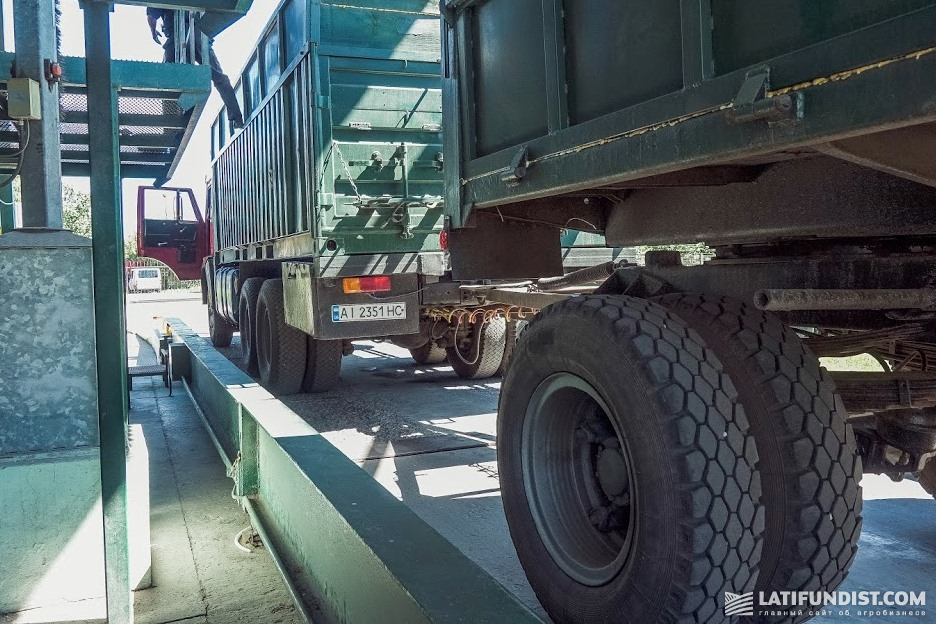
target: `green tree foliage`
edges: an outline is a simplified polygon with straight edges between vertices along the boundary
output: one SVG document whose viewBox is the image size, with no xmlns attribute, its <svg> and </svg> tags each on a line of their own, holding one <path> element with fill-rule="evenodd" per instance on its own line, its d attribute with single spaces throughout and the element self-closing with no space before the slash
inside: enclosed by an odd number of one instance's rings
<svg viewBox="0 0 936 624">
<path fill-rule="evenodd" d="M 124 254 L 126 260 L 138 260 L 140 257 L 137 248 L 137 240 L 136 235 L 130 234 L 125 238 L 124 245 Z"/>
<path fill-rule="evenodd" d="M 78 235 L 90 238 L 92 233 L 91 224 L 91 202 L 89 194 L 64 184 L 62 188 L 63 198 L 63 227 Z"/>
<path fill-rule="evenodd" d="M 63 184 L 62 190 L 63 198 L 63 227 L 78 235 L 91 238 L 92 234 L 91 219 L 91 201 L 90 194 L 79 189 Z M 137 260 L 139 256 L 137 250 L 135 235 L 130 235 L 125 238 L 124 253 L 126 260 Z M 15 201 L 20 201 L 18 183 L 15 189 Z"/>
</svg>

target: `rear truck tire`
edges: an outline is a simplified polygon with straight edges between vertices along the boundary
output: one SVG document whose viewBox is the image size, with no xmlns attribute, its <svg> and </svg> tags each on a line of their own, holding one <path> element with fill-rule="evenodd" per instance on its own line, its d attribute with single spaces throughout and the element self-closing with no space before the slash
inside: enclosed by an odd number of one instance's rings
<svg viewBox="0 0 936 624">
<path fill-rule="evenodd" d="M 307 335 L 305 372 L 302 389 L 308 393 L 324 392 L 330 390 L 336 386 L 340 378 L 340 373 L 343 355 L 343 340 L 319 340 Z"/>
<path fill-rule="evenodd" d="M 217 348 L 225 348 L 230 346 L 233 336 L 234 326 L 225 319 L 218 315 L 215 307 L 214 298 L 214 283 L 213 276 L 210 269 L 210 264 L 206 263 L 203 267 L 203 277 L 204 289 L 207 295 L 209 337 L 213 346 Z"/>
<path fill-rule="evenodd" d="M 486 321 L 475 326 L 474 331 L 481 331 L 477 355 L 473 357 L 469 350 L 457 344 L 446 349 L 448 362 L 459 377 L 468 380 L 473 380 L 490 378 L 498 372 L 504 355 L 506 340 L 506 321 L 502 318 L 496 318 Z"/>
<path fill-rule="evenodd" d="M 424 365 L 432 365 L 439 364 L 445 361 L 447 356 L 446 349 L 437 345 L 434 342 L 430 341 L 423 346 L 409 350 L 413 359 L 417 364 Z"/>
<path fill-rule="evenodd" d="M 498 468 L 508 526 L 522 566 L 540 602 L 555 622 L 724 622 L 723 592 L 746 593 L 754 589 L 762 544 L 763 523 L 756 446 L 732 383 L 712 350 L 676 316 L 652 302 L 625 296 L 578 296 L 544 308 L 523 331 L 501 391 L 498 413 Z"/>
<path fill-rule="evenodd" d="M 240 330 L 240 343 L 244 368 L 249 375 L 256 377 L 259 373 L 256 338 L 257 334 L 256 326 L 257 310 L 257 305 L 261 289 L 266 278 L 255 277 L 245 280 L 241 287 L 238 303 L 238 322 Z"/>
<path fill-rule="evenodd" d="M 516 344 L 518 337 L 518 325 L 519 321 L 515 320 L 508 320 L 506 323 L 505 332 L 506 334 L 504 352 L 500 365 L 498 368 L 496 375 L 501 376 L 505 375 L 508 369 Z"/>
<path fill-rule="evenodd" d="M 297 393 L 302 388 L 306 366 L 306 351 L 307 335 L 303 332 L 287 325 L 285 321 L 283 294 L 283 283 L 281 279 L 268 279 L 262 285 L 258 300 L 256 324 L 257 336 L 257 351 L 260 377 L 262 385 L 275 395 L 288 395 Z"/>
<path fill-rule="evenodd" d="M 212 345 L 217 348 L 224 348 L 229 347 L 232 341 L 234 330 L 234 326 L 216 312 L 213 304 L 209 304 L 208 311 L 208 317 L 209 335 Z"/>
<path fill-rule="evenodd" d="M 918 474 L 918 479 L 925 491 L 935 498 L 936 498 L 936 457 L 934 457 L 929 459 L 922 470 Z"/>
<path fill-rule="evenodd" d="M 756 591 L 834 591 L 843 581 L 856 554 L 862 521 L 860 484 L 862 466 L 853 431 L 846 421 L 846 411 L 829 375 L 796 334 L 775 317 L 734 299 L 675 293 L 654 300 L 687 322 L 717 355 L 736 388 L 758 450 L 765 517 L 764 545 Z M 760 620 L 790 620 L 779 616 Z M 783 611 L 783 607 L 771 607 L 771 611 Z"/>
</svg>

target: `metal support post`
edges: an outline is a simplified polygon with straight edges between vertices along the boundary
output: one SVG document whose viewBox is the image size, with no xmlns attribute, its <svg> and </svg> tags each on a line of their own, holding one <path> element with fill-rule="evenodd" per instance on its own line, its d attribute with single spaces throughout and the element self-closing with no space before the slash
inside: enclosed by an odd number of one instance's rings
<svg viewBox="0 0 936 624">
<path fill-rule="evenodd" d="M 57 83 L 48 83 L 46 77 L 48 64 L 57 62 L 57 46 L 55 0 L 17 0 L 14 13 L 14 36 L 16 59 L 15 76 L 35 80 L 40 84 L 40 120 L 28 122 L 28 145 L 23 154 L 23 167 L 20 175 L 23 201 L 22 227 L 62 229 L 62 194 L 59 113 L 59 88 Z"/>
<path fill-rule="evenodd" d="M 84 1 L 82 5 L 84 15 L 91 180 L 93 269 L 101 463 L 101 474 L 105 545 L 105 562 L 108 618 L 112 622 L 133 622 L 130 578 L 127 515 L 126 460 L 128 415 L 127 410 L 127 357 L 126 348 L 122 222 L 117 95 L 112 78 L 110 39 L 110 21 L 111 4 L 97 1 Z"/>
</svg>

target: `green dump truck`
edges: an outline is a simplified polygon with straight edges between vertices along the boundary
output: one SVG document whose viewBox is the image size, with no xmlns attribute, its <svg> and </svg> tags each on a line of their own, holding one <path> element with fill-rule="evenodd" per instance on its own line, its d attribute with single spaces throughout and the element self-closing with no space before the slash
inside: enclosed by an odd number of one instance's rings
<svg viewBox="0 0 936 624">
<path fill-rule="evenodd" d="M 173 262 L 172 241 L 185 239 L 185 248 L 211 250 L 200 271 L 214 346 L 227 346 L 238 329 L 246 369 L 276 394 L 328 390 L 338 381 L 342 355 L 352 352 L 351 339 L 384 338 L 409 349 L 419 362 L 436 364 L 450 358 L 458 375 L 477 379 L 497 373 L 503 361 L 507 336 L 507 321 L 477 311 L 451 283 L 440 238 L 443 223 L 439 13 L 433 2 L 411 0 L 377 3 L 360 0 L 338 3 L 286 0 L 276 8 L 235 87 L 246 121 L 242 131 L 229 127 L 224 109 L 212 126 L 212 168 L 205 219 L 196 209 L 178 208 L 178 226 L 155 214 L 150 219 L 141 201 L 141 255 L 159 255 L 178 272 L 191 269 Z M 180 254 L 178 259 L 202 264 L 205 254 Z M 155 234 L 177 231 L 191 235 L 158 238 Z M 149 239 L 163 249 L 146 249 Z"/>
<path fill-rule="evenodd" d="M 610 245 L 707 244 L 715 255 L 699 266 L 685 266 L 676 251 L 652 251 L 643 266 L 602 266 L 606 281 L 591 294 L 561 295 L 544 288 L 493 289 L 477 297 L 486 304 L 509 302 L 542 309 L 521 334 L 500 396 L 498 429 L 499 474 L 508 524 L 524 569 L 541 602 L 556 622 L 713 622 L 751 614 L 760 621 L 806 619 L 841 584 L 855 556 L 861 525 L 861 473 L 916 474 L 931 493 L 936 488 L 936 305 L 936 80 L 936 3 L 930 0 L 772 1 L 443 0 L 444 39 L 445 201 L 453 277 L 460 280 L 538 279 L 556 274 L 561 254 L 559 231 L 570 226 L 605 235 Z M 817 358 L 870 354 L 875 371 L 829 373 Z"/>
<path fill-rule="evenodd" d="M 480 305 L 472 291 L 452 282 L 443 232 L 443 167 L 439 12 L 437 3 L 421 0 L 317 2 L 286 0 L 277 7 L 234 88 L 247 120 L 242 131 L 230 128 L 223 108 L 211 128 L 212 167 L 205 218 L 187 189 L 139 189 L 139 253 L 166 261 L 181 276 L 201 275 L 212 341 L 218 347 L 229 346 L 237 329 L 246 370 L 276 394 L 328 390 L 338 381 L 342 356 L 353 352 L 353 339 L 385 339 L 407 349 L 421 365 L 448 362 L 463 379 L 480 379 L 504 372 L 514 340 L 517 318 L 531 311 L 514 306 Z M 603 238 L 573 225 L 566 229 L 562 265 L 567 270 L 581 269 L 596 261 L 630 257 L 625 249 L 607 249 Z"/>
</svg>

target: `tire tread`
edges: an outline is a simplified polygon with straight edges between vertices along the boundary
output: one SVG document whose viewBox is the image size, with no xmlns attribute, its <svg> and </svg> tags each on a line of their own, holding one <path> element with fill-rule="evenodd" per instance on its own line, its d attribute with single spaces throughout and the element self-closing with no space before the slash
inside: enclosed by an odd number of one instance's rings
<svg viewBox="0 0 936 624">
<path fill-rule="evenodd" d="M 744 366 L 744 374 L 763 407 L 748 414 L 763 463 L 769 452 L 776 453 L 771 469 L 780 475 L 766 473 L 762 480 L 766 512 L 771 515 L 771 500 L 783 500 L 776 518 L 767 518 L 764 555 L 758 591 L 832 591 L 844 580 L 855 555 L 862 522 L 860 484 L 862 465 L 853 434 L 846 421 L 846 412 L 831 377 L 796 333 L 775 317 L 737 300 L 696 294 L 676 294 L 663 296 L 657 301 L 700 329 L 712 345 L 717 341 L 730 350 L 732 359 Z"/>
<path fill-rule="evenodd" d="M 749 435 L 745 412 L 736 402 L 736 390 L 715 355 L 695 332 L 663 307 L 649 301 L 626 296 L 577 296 L 545 308 L 525 328 L 504 384 L 499 419 L 503 417 L 504 398 L 526 359 L 535 356 L 526 345 L 536 333 L 537 327 L 554 317 L 574 315 L 594 326 L 598 339 L 613 335 L 617 346 L 629 354 L 629 360 L 637 362 L 645 377 L 648 395 L 655 396 L 665 413 L 662 428 L 667 437 L 662 449 L 672 472 L 678 473 L 678 531 L 684 544 L 677 555 L 678 571 L 665 593 L 656 620 L 674 622 L 727 622 L 720 602 L 725 591 L 742 593 L 754 590 L 762 543 L 764 512 L 760 502 L 760 484 L 755 443 Z M 554 596 L 548 587 L 537 587 L 536 573 L 520 558 L 539 598 L 556 621 L 626 621 L 626 613 L 581 611 L 564 596 Z M 506 494 L 503 500 L 510 519 L 514 504 Z M 525 538 L 511 530 L 515 543 Z"/>
</svg>

